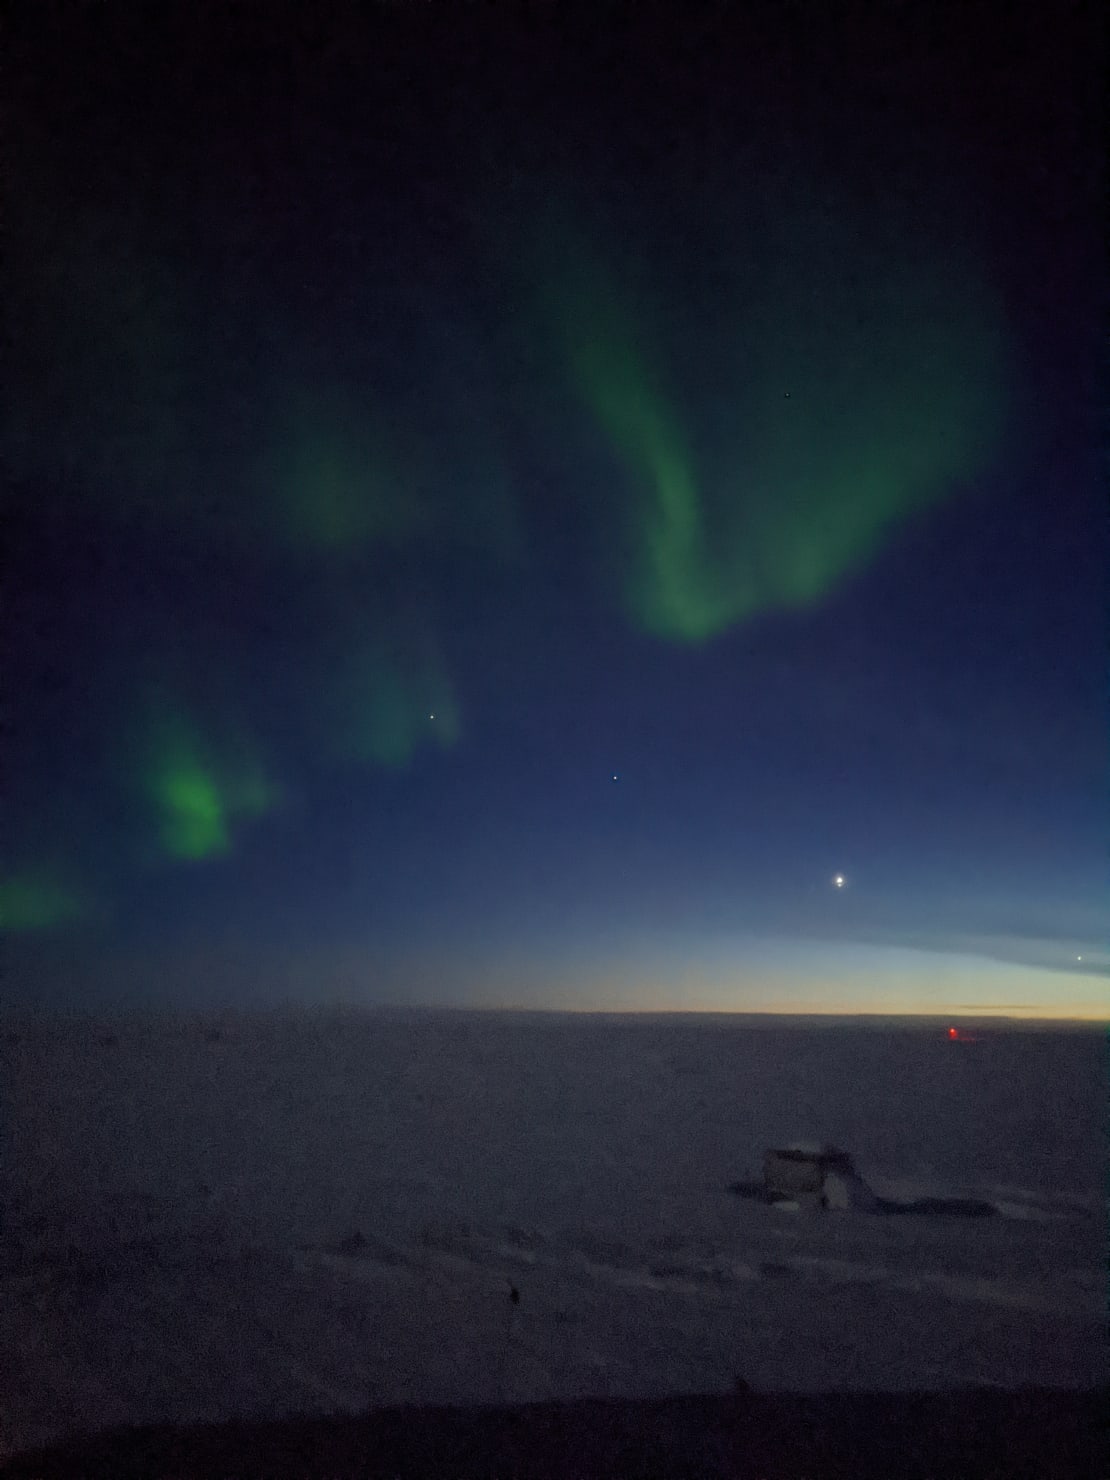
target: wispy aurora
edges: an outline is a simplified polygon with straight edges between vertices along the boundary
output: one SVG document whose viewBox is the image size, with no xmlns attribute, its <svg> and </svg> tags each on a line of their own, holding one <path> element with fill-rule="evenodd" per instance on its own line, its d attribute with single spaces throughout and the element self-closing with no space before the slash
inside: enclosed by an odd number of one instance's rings
<svg viewBox="0 0 1110 1480">
<path fill-rule="evenodd" d="M 241 42 L 141 61 L 94 18 L 61 60 L 47 27 L 34 65 L 11 68 L 17 111 L 7 302 L 12 371 L 1 416 L 12 571 L 4 636 L 8 850 L 0 907 L 42 969 L 78 983 L 89 962 L 206 950 L 213 980 L 265 981 L 280 952 L 345 953 L 360 992 L 480 998 L 502 980 L 507 1000 L 586 1001 L 606 972 L 631 1004 L 649 981 L 662 1002 L 811 999 L 827 967 L 838 1001 L 908 997 L 912 963 L 850 955 L 851 944 L 972 941 L 965 955 L 998 958 L 998 978 L 951 1001 L 1022 1000 L 1011 964 L 1056 974 L 1046 993 L 1074 1006 L 1071 978 L 1092 980 L 1101 903 L 1097 797 L 1105 763 L 1097 669 L 1099 543 L 1084 369 L 1094 297 L 1082 87 L 1056 59 L 1029 74 L 1020 44 L 907 52 L 905 15 L 892 24 L 881 90 L 861 49 L 812 28 L 786 54 L 676 27 L 675 47 L 584 45 L 451 50 L 446 71 L 355 21 L 364 44 L 329 48 L 295 100 L 243 70 Z M 714 930 L 735 932 L 736 951 L 696 971 Z M 672 969 L 658 960 L 658 931 L 672 932 Z M 339 978 L 304 968 L 318 995 Z"/>
<path fill-rule="evenodd" d="M 403 468 L 391 444 L 384 418 L 368 390 L 360 396 L 333 387 L 326 393 L 298 397 L 286 407 L 263 460 L 261 480 L 275 517 L 273 522 L 278 540 L 303 559 L 320 559 L 358 550 L 381 541 L 397 543 L 429 531 L 431 512 L 411 471 Z"/>
<path fill-rule="evenodd" d="M 0 880 L 0 930 L 15 933 L 52 930 L 72 924 L 85 918 L 91 909 L 90 899 L 65 876 L 52 869 L 27 867 Z"/>
<path fill-rule="evenodd" d="M 140 781 L 160 848 L 165 857 L 180 860 L 200 860 L 230 852 L 238 827 L 269 812 L 276 804 L 279 796 L 250 747 L 242 742 L 213 744 L 179 705 L 162 696 L 156 706 L 151 706 L 146 744 L 147 758 Z"/>
<path fill-rule="evenodd" d="M 716 324 L 702 326 L 704 338 L 663 333 L 668 284 L 658 276 L 656 301 L 634 301 L 623 279 L 571 235 L 558 287 L 548 298 L 549 322 L 581 405 L 599 432 L 612 460 L 606 544 L 617 552 L 611 564 L 628 617 L 646 631 L 675 641 L 700 642 L 765 610 L 812 606 L 873 556 L 902 519 L 966 486 L 989 463 L 1005 416 L 1005 371 L 1001 322 L 970 261 L 874 224 L 860 227 L 815 204 L 787 212 L 737 244 Z"/>
<path fill-rule="evenodd" d="M 403 768 L 425 747 L 447 748 L 458 740 L 459 714 L 452 688 L 441 661 L 427 643 L 422 652 L 408 642 L 403 648 L 390 650 L 384 643 L 358 642 L 340 661 L 325 702 L 324 713 L 331 718 L 324 746 L 336 760 L 395 770 Z"/>
</svg>

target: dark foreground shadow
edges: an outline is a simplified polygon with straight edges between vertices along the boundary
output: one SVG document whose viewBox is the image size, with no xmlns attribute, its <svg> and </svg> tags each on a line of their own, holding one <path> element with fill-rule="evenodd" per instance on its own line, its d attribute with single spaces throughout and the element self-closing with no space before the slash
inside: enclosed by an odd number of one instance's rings
<svg viewBox="0 0 1110 1480">
<path fill-rule="evenodd" d="M 873 1212 L 879 1215 L 894 1215 L 905 1214 L 916 1215 L 978 1217 L 997 1215 L 998 1210 L 994 1205 L 986 1201 L 975 1199 L 947 1198 L 925 1198 L 907 1202 L 901 1202 L 878 1198 Z"/>
<path fill-rule="evenodd" d="M 886 1216 L 899 1215 L 975 1217 L 994 1216 L 998 1214 L 997 1206 L 987 1201 L 963 1198 L 925 1198 L 902 1202 L 873 1196 L 866 1208 L 854 1209 L 869 1216 Z M 728 1190 L 736 1196 L 769 1205 L 787 1200 L 784 1196 L 769 1189 L 763 1181 L 732 1182 Z"/>
<path fill-rule="evenodd" d="M 119 1429 L 11 1460 L 0 1471 L 2 1477 L 132 1480 L 198 1477 L 303 1477 L 461 1480 L 465 1477 L 621 1477 L 626 1480 L 666 1477 L 742 1477 L 746 1480 L 893 1480 L 979 1479 L 1081 1480 L 1108 1474 L 1106 1446 L 1110 1389 L 1084 1393 L 1023 1389 L 918 1394 L 764 1395 L 742 1390 L 731 1396 L 687 1396 L 648 1401 L 587 1400 L 475 1409 L 412 1407 L 377 1410 L 358 1417 L 302 1418 L 289 1421 Z"/>
</svg>

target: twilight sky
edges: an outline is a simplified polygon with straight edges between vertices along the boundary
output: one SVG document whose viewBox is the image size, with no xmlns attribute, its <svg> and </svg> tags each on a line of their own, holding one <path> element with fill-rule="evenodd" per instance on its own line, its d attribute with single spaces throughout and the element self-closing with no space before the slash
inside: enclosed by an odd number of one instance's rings
<svg viewBox="0 0 1110 1480">
<path fill-rule="evenodd" d="M 40 4 L 8 23 L 5 466 L 5 842 L 0 904 L 11 993 L 32 1003 L 330 1000 L 843 1012 L 1005 1010 L 1043 1016 L 1106 1015 L 1105 429 L 1097 407 L 1101 38 L 1090 15 L 1019 4 L 939 14 L 926 5 L 634 7 L 581 27 L 543 7 Z"/>
</svg>

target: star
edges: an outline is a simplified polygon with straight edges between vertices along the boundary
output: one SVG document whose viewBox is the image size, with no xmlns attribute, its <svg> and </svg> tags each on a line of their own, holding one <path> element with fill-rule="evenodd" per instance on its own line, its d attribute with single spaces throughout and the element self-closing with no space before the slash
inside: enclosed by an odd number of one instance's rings
<svg viewBox="0 0 1110 1480">
<path fill-rule="evenodd" d="M 836 874 L 834 877 L 832 882 L 837 889 L 842 889 L 846 883 L 845 877 L 841 874 Z"/>
</svg>

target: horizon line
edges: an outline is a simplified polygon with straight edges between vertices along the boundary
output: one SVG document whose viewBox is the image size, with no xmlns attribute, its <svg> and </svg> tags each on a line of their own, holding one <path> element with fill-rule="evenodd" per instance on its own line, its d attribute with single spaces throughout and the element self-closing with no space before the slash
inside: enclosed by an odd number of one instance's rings
<svg viewBox="0 0 1110 1480">
<path fill-rule="evenodd" d="M 1037 1015 L 984 1009 L 978 1012 L 963 1010 L 926 1012 L 869 1010 L 851 1011 L 820 1010 L 802 1011 L 716 1007 L 595 1007 L 497 1003 L 376 1002 L 337 998 L 312 1001 L 287 998 L 267 1002 L 179 1003 L 21 1004 L 0 1009 L 0 1019 L 43 1018 L 160 1017 L 189 1016 L 206 1018 L 223 1014 L 249 1017 L 277 1012 L 430 1013 L 467 1013 L 544 1016 L 630 1018 L 719 1018 L 826 1022 L 855 1021 L 945 1024 L 954 1020 L 1031 1027 L 1077 1027 L 1110 1029 L 1110 1015 Z"/>
</svg>

